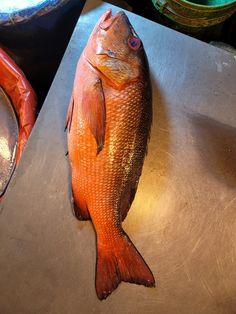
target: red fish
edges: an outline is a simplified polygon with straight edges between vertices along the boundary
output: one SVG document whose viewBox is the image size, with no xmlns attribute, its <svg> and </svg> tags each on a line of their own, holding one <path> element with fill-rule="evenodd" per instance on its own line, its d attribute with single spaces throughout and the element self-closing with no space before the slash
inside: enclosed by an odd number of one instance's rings
<svg viewBox="0 0 236 314">
<path fill-rule="evenodd" d="M 143 46 L 124 12 L 120 12 L 112 16 L 112 11 L 108 10 L 101 17 L 96 25 L 78 62 L 72 95 L 67 117 L 69 158 L 72 172 L 72 190 L 74 202 L 74 211 L 77 218 L 84 220 L 91 219 L 96 232 L 97 242 L 96 291 L 99 299 L 105 299 L 118 285 L 122 281 L 150 286 L 154 286 L 155 281 L 151 271 L 125 232 L 122 228 L 122 221 L 126 216 L 134 198 L 141 173 L 151 127 L 152 115 L 151 88 L 147 61 Z"/>
</svg>

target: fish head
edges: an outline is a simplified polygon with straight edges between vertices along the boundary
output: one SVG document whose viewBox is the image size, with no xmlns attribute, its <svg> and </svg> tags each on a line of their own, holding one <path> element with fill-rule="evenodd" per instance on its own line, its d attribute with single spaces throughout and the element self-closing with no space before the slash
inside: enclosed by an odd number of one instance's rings
<svg viewBox="0 0 236 314">
<path fill-rule="evenodd" d="M 134 30 L 125 13 L 121 11 L 112 16 L 112 10 L 107 10 L 101 17 L 95 27 L 90 37 L 87 45 L 85 49 L 85 56 L 91 65 L 96 69 L 112 84 L 118 88 L 130 82 L 130 81 L 139 80 L 142 74 L 142 70 L 146 61 L 145 54 L 142 43 L 140 39 Z"/>
</svg>

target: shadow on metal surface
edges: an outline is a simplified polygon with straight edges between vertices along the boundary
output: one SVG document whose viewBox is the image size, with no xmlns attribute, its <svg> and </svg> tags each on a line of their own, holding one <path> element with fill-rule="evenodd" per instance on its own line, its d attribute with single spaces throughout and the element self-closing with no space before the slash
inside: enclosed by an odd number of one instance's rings
<svg viewBox="0 0 236 314">
<path fill-rule="evenodd" d="M 197 114 L 199 115 L 191 115 L 190 118 L 194 127 L 196 134 L 195 138 L 197 142 L 195 142 L 199 155 L 204 166 L 207 170 L 219 180 L 224 183 L 230 187 L 236 187 L 236 128 L 224 124 L 220 122 L 203 115 Z"/>
</svg>

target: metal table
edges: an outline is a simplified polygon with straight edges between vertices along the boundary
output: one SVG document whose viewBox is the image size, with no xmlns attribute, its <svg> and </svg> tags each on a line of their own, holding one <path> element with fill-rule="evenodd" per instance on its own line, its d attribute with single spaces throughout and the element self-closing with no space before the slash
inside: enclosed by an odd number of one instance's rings
<svg viewBox="0 0 236 314">
<path fill-rule="evenodd" d="M 236 314 L 236 122 L 235 91 L 236 61 L 233 55 L 129 13 L 131 22 L 144 43 L 150 64 L 154 98 L 154 119 L 148 153 L 134 203 L 124 223 L 124 227 L 152 270 L 157 281 L 156 289 L 124 283 L 106 300 L 102 302 L 97 299 L 94 286 L 95 272 L 95 235 L 90 222 L 78 222 L 72 214 L 70 200 L 70 176 L 67 156 L 67 140 L 64 131 L 64 122 L 72 87 L 77 60 L 98 17 L 109 5 L 95 1 L 87 1 L 29 141 L 22 160 L 14 176 L 1 209 L 0 222 L 0 314 L 24 313 L 45 314 L 104 313 L 219 314 Z"/>
</svg>

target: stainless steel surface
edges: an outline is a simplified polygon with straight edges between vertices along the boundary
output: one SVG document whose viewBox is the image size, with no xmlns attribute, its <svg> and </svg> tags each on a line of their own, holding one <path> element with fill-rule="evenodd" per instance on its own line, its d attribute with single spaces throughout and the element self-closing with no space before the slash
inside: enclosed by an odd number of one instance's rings
<svg viewBox="0 0 236 314">
<path fill-rule="evenodd" d="M 65 117 L 73 83 L 76 62 L 98 17 L 109 5 L 95 1 L 88 1 L 79 21 L 34 129 L 16 174 L 8 189 L 1 211 L 0 220 L 0 313 L 56 313 L 99 313 L 224 314 L 236 314 L 236 122 L 235 91 L 236 61 L 233 55 L 129 13 L 131 22 L 143 41 L 147 52 L 152 75 L 154 102 L 154 118 L 149 149 L 135 200 L 123 226 L 152 270 L 157 281 L 156 289 L 124 283 L 104 302 L 97 300 L 94 287 L 95 265 L 95 234 L 90 222 L 78 222 L 71 214 L 68 159 L 65 155 L 67 150 L 66 135 L 63 130 Z"/>
<path fill-rule="evenodd" d="M 12 106 L 10 101 L 5 93 L 0 86 L 0 196 L 2 195 L 8 183 L 14 169 L 15 163 L 15 154 L 18 136 L 18 123 Z"/>
</svg>

